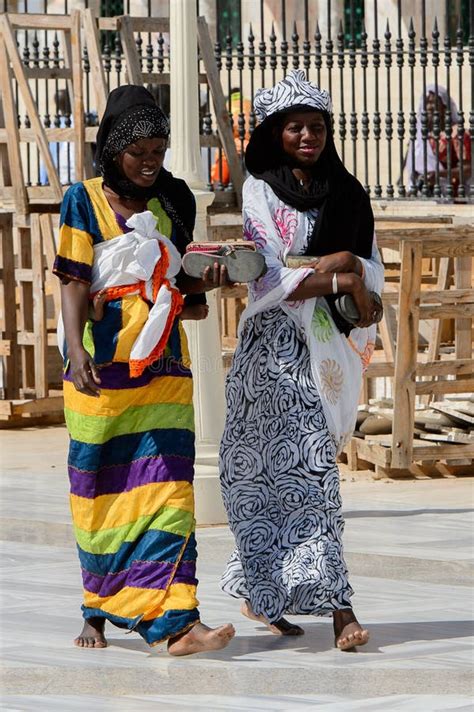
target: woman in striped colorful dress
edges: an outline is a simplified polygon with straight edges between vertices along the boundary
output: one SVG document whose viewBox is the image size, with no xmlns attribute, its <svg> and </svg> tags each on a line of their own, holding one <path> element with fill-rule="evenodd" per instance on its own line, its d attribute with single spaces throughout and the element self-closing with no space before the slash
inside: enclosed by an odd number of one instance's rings
<svg viewBox="0 0 474 712">
<path fill-rule="evenodd" d="M 97 137 L 97 161 L 102 176 L 73 185 L 67 192 L 62 206 L 59 247 L 53 271 L 61 280 L 65 370 L 64 382 L 65 418 L 70 436 L 69 467 L 71 508 L 83 579 L 84 597 L 84 628 L 74 642 L 79 647 L 105 648 L 104 621 L 138 632 L 150 646 L 167 640 L 170 654 L 181 655 L 225 647 L 235 633 L 230 623 L 212 630 L 200 622 L 196 592 L 196 553 L 193 487 L 194 433 L 191 374 L 186 339 L 179 317 L 202 318 L 206 311 L 204 292 L 219 285 L 226 276 L 208 270 L 201 281 L 187 277 L 180 271 L 180 258 L 192 236 L 195 217 L 195 201 L 187 185 L 162 168 L 169 130 L 167 119 L 144 87 L 126 86 L 112 91 Z"/>
</svg>

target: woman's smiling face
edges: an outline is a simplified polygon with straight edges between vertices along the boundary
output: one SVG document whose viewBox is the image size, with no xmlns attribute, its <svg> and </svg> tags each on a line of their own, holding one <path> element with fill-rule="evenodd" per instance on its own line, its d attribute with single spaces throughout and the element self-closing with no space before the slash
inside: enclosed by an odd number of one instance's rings
<svg viewBox="0 0 474 712">
<path fill-rule="evenodd" d="M 322 113 L 317 111 L 311 112 L 303 112 L 290 113 L 286 116 L 281 133 L 282 147 L 286 154 L 292 158 L 302 167 L 309 167 L 315 164 L 319 158 L 326 144 L 327 134 L 326 124 Z"/>
<path fill-rule="evenodd" d="M 156 180 L 164 161 L 167 145 L 167 139 L 163 138 L 144 138 L 136 141 L 124 149 L 117 157 L 117 164 L 126 178 L 141 187 L 150 187 Z"/>
</svg>

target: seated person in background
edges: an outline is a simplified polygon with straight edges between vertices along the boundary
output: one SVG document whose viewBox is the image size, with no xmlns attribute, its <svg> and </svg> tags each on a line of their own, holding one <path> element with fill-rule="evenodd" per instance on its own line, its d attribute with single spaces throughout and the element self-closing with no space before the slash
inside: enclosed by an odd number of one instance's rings
<svg viewBox="0 0 474 712">
<path fill-rule="evenodd" d="M 437 94 L 435 85 L 427 85 L 426 90 L 426 98 L 425 102 L 428 133 L 426 143 L 426 177 L 432 194 L 436 181 L 436 172 L 437 166 L 439 171 L 439 183 L 442 195 L 446 195 L 448 182 L 448 163 L 450 159 L 451 173 L 451 180 L 454 196 L 458 196 L 459 184 L 463 184 L 465 188 L 465 194 L 469 196 L 469 179 L 471 171 L 471 152 L 469 131 L 465 131 L 462 140 L 458 132 L 459 115 L 456 104 L 449 96 L 445 88 L 438 85 Z M 411 140 L 408 151 L 407 164 L 409 172 L 409 184 L 417 187 L 421 191 L 424 180 L 424 141 L 422 135 L 422 125 L 423 97 L 421 97 L 417 117 L 417 134 L 414 144 Z M 449 141 L 446 133 L 446 112 L 450 112 L 452 127 L 452 133 Z M 434 131 L 434 116 L 436 109 L 439 114 L 439 137 L 437 141 Z M 461 156 L 462 158 L 462 176 L 461 173 Z"/>
</svg>

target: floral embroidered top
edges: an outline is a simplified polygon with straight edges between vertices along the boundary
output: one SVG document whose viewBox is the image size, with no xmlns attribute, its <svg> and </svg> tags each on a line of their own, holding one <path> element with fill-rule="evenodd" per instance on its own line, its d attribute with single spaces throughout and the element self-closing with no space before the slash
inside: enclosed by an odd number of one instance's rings
<svg viewBox="0 0 474 712">
<path fill-rule="evenodd" d="M 368 366 L 375 342 L 376 326 L 352 329 L 349 338 L 340 333 L 334 323 L 326 300 L 322 297 L 290 302 L 288 298 L 300 283 L 312 272 L 312 268 L 302 267 L 294 269 L 285 266 L 285 257 L 304 253 L 313 228 L 316 215 L 314 211 L 301 212 L 281 201 L 266 182 L 251 176 L 244 182 L 243 195 L 243 238 L 253 241 L 266 260 L 267 272 L 263 277 L 249 285 L 249 305 L 241 316 L 240 330 L 246 328 L 246 321 L 257 313 L 278 306 L 299 325 L 301 334 L 309 348 L 312 366 L 312 373 L 319 390 L 329 429 L 333 436 L 337 448 L 341 449 L 351 436 L 354 427 L 363 371 Z M 367 288 L 380 294 L 383 287 L 383 267 L 374 235 L 371 259 L 360 258 L 364 268 L 364 280 Z"/>
</svg>

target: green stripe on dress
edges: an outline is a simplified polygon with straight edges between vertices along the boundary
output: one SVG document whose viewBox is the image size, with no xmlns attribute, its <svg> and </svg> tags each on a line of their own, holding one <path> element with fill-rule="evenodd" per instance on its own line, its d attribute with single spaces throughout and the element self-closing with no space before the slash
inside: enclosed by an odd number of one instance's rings
<svg viewBox="0 0 474 712">
<path fill-rule="evenodd" d="M 124 542 L 133 542 L 147 530 L 159 530 L 185 537 L 194 530 L 194 514 L 178 508 L 165 506 L 156 514 L 140 517 L 134 522 L 117 527 L 91 532 L 86 531 L 74 525 L 77 544 L 83 551 L 94 554 L 115 554 Z"/>
<path fill-rule="evenodd" d="M 194 416 L 192 404 L 176 404 L 162 403 L 130 407 L 124 413 L 112 416 L 84 415 L 65 407 L 65 414 L 68 430 L 71 438 L 83 443 L 94 444 L 102 444 L 115 437 L 154 430 L 158 427 L 162 429 L 178 428 L 194 431 Z"/>
</svg>

